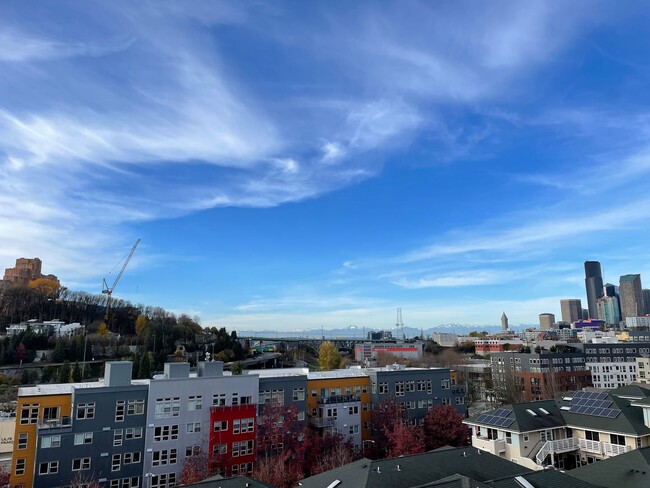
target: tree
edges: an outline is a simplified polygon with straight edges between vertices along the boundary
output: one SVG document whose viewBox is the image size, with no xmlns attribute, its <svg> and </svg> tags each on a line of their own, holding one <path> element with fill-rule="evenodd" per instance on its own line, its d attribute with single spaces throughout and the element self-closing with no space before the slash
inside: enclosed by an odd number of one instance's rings
<svg viewBox="0 0 650 488">
<path fill-rule="evenodd" d="M 107 326 L 105 322 L 102 322 L 99 327 L 98 330 L 98 334 L 103 337 L 105 337 L 108 335 L 109 331 Z"/>
<path fill-rule="evenodd" d="M 67 383 L 70 381 L 71 369 L 69 362 L 69 361 L 66 360 L 62 365 L 59 370 L 59 383 Z"/>
<path fill-rule="evenodd" d="M 151 379 L 151 359 L 149 354 L 150 353 L 146 352 L 141 356 L 138 374 L 138 378 L 143 379 Z"/>
<path fill-rule="evenodd" d="M 327 431 L 322 435 L 312 429 L 308 429 L 305 435 L 302 448 L 303 455 L 302 466 L 302 471 L 303 477 L 307 477 L 345 465 L 355 460 L 358 456 L 355 450 L 351 439 L 338 432 L 334 433 Z"/>
<path fill-rule="evenodd" d="M 403 406 L 397 402 L 393 397 L 379 403 L 372 412 L 373 442 L 369 455 L 376 459 L 424 452 L 424 445 L 416 426 L 409 424 L 408 417 Z"/>
<path fill-rule="evenodd" d="M 183 466 L 183 468 L 179 476 L 178 483 L 180 485 L 185 485 L 197 483 L 203 481 L 211 475 L 207 455 L 202 452 L 201 453 L 186 457 Z"/>
<path fill-rule="evenodd" d="M 235 361 L 231 366 L 230 370 L 233 375 L 241 375 L 243 370 L 243 367 L 241 362 L 239 361 Z"/>
<path fill-rule="evenodd" d="M 425 446 L 427 451 L 436 449 L 447 445 L 455 447 L 460 447 L 468 445 L 468 440 L 470 436 L 470 431 L 468 427 L 462 423 L 463 418 L 452 406 L 446 405 L 444 406 L 438 406 L 428 412 L 424 419 L 423 429 Z"/>
<path fill-rule="evenodd" d="M 339 368 L 341 364 L 342 360 L 340 353 L 333 342 L 329 341 L 324 341 L 326 342 L 321 343 L 319 350 L 319 365 L 321 370 L 326 371 Z"/>
<path fill-rule="evenodd" d="M 0 488 L 3 488 L 9 486 L 10 476 L 10 472 L 5 469 L 3 465 L 0 465 Z"/>
<path fill-rule="evenodd" d="M 70 375 L 70 382 L 75 382 L 73 383 L 80 382 L 82 379 L 82 372 L 78 361 L 76 361 L 73 368 L 72 369 Z"/>
<path fill-rule="evenodd" d="M 148 320 L 146 316 L 141 314 L 137 318 L 135 324 L 135 330 L 136 334 L 138 337 L 142 337 L 146 329 L 148 324 Z"/>
</svg>

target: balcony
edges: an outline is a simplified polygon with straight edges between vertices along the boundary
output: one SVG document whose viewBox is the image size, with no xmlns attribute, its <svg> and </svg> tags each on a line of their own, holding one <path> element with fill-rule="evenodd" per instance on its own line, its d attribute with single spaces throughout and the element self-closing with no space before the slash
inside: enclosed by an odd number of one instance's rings
<svg viewBox="0 0 650 488">
<path fill-rule="evenodd" d="M 581 451 L 598 454 L 603 454 L 602 442 L 596 441 L 580 438 L 579 441 L 579 448 Z"/>
<path fill-rule="evenodd" d="M 337 419 L 332 417 L 328 418 L 327 418 L 310 417 L 310 425 L 317 428 L 330 427 L 334 426 L 336 424 L 337 420 Z"/>
<path fill-rule="evenodd" d="M 47 419 L 42 421 L 38 423 L 38 429 L 52 429 L 63 428 L 72 426 L 71 417 L 63 417 L 61 418 Z"/>
<path fill-rule="evenodd" d="M 548 441 L 544 443 L 539 451 L 536 455 L 536 460 L 538 465 L 542 465 L 549 454 L 558 454 L 577 450 L 579 447 L 578 439 L 574 438 L 566 438 L 553 441 Z"/>
<path fill-rule="evenodd" d="M 360 402 L 361 400 L 360 395 L 339 395 L 335 396 L 323 397 L 318 400 L 318 404 L 334 404 L 347 403 Z"/>
<path fill-rule="evenodd" d="M 506 451 L 506 444 L 505 439 L 489 439 L 486 437 L 472 437 L 472 446 L 488 452 L 498 456 Z"/>
<path fill-rule="evenodd" d="M 603 451 L 604 455 L 609 457 L 614 456 L 628 452 L 632 450 L 630 446 L 607 443 L 601 443 L 603 447 Z"/>
</svg>

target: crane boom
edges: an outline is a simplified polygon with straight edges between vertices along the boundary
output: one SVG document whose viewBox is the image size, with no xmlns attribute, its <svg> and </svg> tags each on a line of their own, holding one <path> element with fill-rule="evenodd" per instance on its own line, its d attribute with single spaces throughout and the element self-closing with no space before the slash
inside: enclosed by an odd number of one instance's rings
<svg viewBox="0 0 650 488">
<path fill-rule="evenodd" d="M 140 239 L 137 240 L 131 249 L 119 273 L 115 279 L 111 287 L 109 288 L 106 282 L 106 278 L 104 278 L 103 283 L 103 288 L 101 292 L 111 296 L 113 291 L 119 282 L 127 266 L 137 247 L 140 242 Z"/>
</svg>

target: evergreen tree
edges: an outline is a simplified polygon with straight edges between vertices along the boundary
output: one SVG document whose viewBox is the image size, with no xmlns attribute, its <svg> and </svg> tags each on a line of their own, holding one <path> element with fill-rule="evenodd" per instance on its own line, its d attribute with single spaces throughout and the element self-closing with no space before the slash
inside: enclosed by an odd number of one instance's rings
<svg viewBox="0 0 650 488">
<path fill-rule="evenodd" d="M 59 383 L 68 383 L 70 379 L 71 371 L 69 361 L 66 360 L 60 368 L 59 371 L 59 377 L 58 379 Z"/>
<path fill-rule="evenodd" d="M 82 374 L 80 366 L 78 361 L 76 361 L 72 370 L 70 374 L 70 382 L 80 382 L 82 379 Z"/>
<path fill-rule="evenodd" d="M 142 357 L 140 361 L 138 373 L 138 378 L 143 379 L 151 379 L 151 363 L 150 354 L 147 352 L 145 352 Z"/>
<path fill-rule="evenodd" d="M 136 379 L 138 378 L 141 360 L 141 355 L 137 353 L 135 353 L 132 360 L 133 364 L 132 369 L 132 379 Z"/>
</svg>

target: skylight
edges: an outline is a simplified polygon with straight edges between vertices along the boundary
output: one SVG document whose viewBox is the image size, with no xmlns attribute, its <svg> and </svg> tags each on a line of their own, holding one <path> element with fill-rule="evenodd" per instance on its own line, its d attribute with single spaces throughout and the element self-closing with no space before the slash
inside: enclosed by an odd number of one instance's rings
<svg viewBox="0 0 650 488">
<path fill-rule="evenodd" d="M 539 411 L 546 415 L 550 415 L 550 411 L 549 413 L 546 409 L 542 408 L 538 408 Z"/>
<path fill-rule="evenodd" d="M 536 414 L 533 410 L 529 409 L 526 409 L 527 412 L 532 416 L 537 416 L 537 412 Z"/>
</svg>

